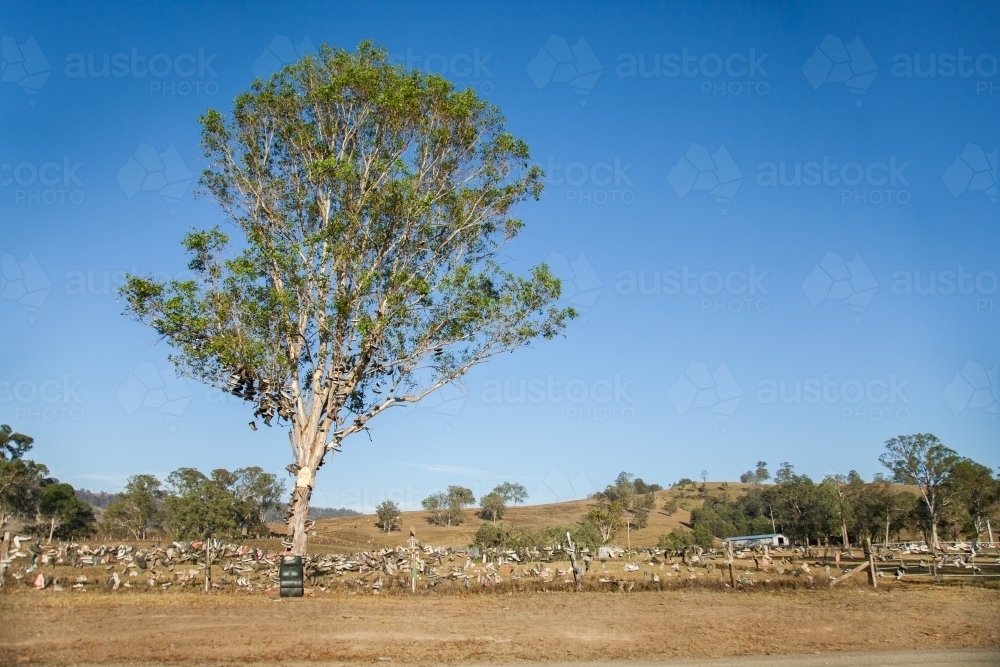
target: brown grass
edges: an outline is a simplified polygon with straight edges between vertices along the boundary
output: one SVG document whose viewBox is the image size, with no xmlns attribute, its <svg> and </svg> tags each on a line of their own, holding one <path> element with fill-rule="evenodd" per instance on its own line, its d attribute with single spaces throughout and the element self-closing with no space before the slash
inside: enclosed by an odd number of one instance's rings
<svg viewBox="0 0 1000 667">
<path fill-rule="evenodd" d="M 469 546 L 483 520 L 476 515 L 479 509 L 466 509 L 464 523 L 458 526 L 436 526 L 429 523 L 430 513 L 423 511 L 403 512 L 401 529 L 387 534 L 376 527 L 377 519 L 376 515 L 363 515 L 319 520 L 315 526 L 316 536 L 309 536 L 317 551 L 323 551 L 325 547 L 364 549 L 405 545 L 409 538 L 409 527 L 413 527 L 419 540 L 423 543 L 438 546 Z M 651 547 L 657 544 L 658 537 L 677 527 L 685 527 L 690 520 L 690 510 L 703 502 L 695 491 L 678 491 L 673 489 L 656 492 L 656 506 L 649 516 L 649 524 L 645 529 L 631 529 L 632 547 Z M 597 502 L 588 499 L 550 504 L 510 507 L 503 518 L 504 522 L 517 526 L 536 529 L 548 526 L 570 526 L 578 522 Z M 690 509 L 679 509 L 670 517 L 662 509 L 663 503 L 671 496 L 686 501 Z M 714 495 L 721 493 L 722 487 L 717 483 L 708 482 L 710 492 Z M 615 543 L 625 544 L 628 537 L 624 531 L 616 538 Z M 743 485 L 730 483 L 730 492 L 735 496 Z M 274 532 L 282 532 L 284 526 L 272 526 Z"/>
<path fill-rule="evenodd" d="M 185 591 L 167 595 L 91 595 L 35 593 L 24 590 L 0 595 L 0 665 L 26 661 L 51 664 L 110 663 L 234 664 L 325 661 L 374 662 L 380 657 L 410 664 L 430 664 L 623 660 L 675 657 L 717 657 L 743 655 L 1000 646 L 1000 592 L 962 587 L 889 587 L 876 592 L 857 586 L 842 589 L 756 592 L 751 594 L 700 589 L 615 594 L 554 592 L 527 594 L 380 596 L 340 594 L 274 602 L 264 597 L 232 594 L 204 595 Z"/>
</svg>

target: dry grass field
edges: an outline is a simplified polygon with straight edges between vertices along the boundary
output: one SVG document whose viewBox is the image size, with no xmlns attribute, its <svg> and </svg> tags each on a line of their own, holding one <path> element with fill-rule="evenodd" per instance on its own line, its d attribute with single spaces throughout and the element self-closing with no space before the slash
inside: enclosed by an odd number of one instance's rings
<svg viewBox="0 0 1000 667">
<path fill-rule="evenodd" d="M 894 585 L 873 591 L 860 585 L 836 589 L 741 593 L 699 589 L 633 593 L 492 593 L 368 596 L 343 593 L 322 597 L 274 600 L 268 597 L 230 594 L 206 595 L 189 591 L 166 594 L 62 594 L 23 592 L 0 595 L 0 664 L 252 664 L 299 662 L 360 663 L 392 662 L 419 665 L 471 663 L 522 663 L 789 654 L 1000 646 L 1000 592 L 980 588 Z"/>
<path fill-rule="evenodd" d="M 154 586 L 113 560 L 81 566 L 42 564 L 36 572 L 24 572 L 24 558 L 16 561 L 17 582 L 10 577 L 0 592 L 0 664 L 128 664 L 401 663 L 419 665 L 486 663 L 494 664 L 659 659 L 1000 647 L 1000 589 L 995 582 L 972 586 L 959 568 L 944 585 L 935 585 L 925 576 L 892 580 L 893 563 L 885 562 L 877 591 L 860 575 L 829 589 L 824 555 L 796 558 L 790 551 L 774 554 L 786 566 L 760 571 L 749 557 L 737 561 L 737 577 L 747 577 L 734 591 L 716 560 L 689 567 L 666 555 L 652 561 L 649 552 L 631 557 L 638 566 L 629 571 L 622 559 L 592 563 L 583 593 L 574 593 L 561 560 L 504 564 L 498 584 L 477 585 L 480 564 L 470 564 L 462 551 L 437 561 L 442 574 L 464 566 L 473 581 L 421 579 L 416 594 L 410 593 L 406 575 L 388 576 L 376 569 L 365 574 L 348 572 L 308 583 L 305 599 L 280 599 L 273 585 L 243 589 L 229 584 L 205 594 L 196 560 L 160 571 Z M 453 527 L 431 526 L 424 511 L 404 513 L 402 530 L 387 534 L 376 529 L 373 515 L 319 520 L 310 544 L 310 553 L 373 551 L 406 543 L 412 524 L 422 544 L 461 548 L 470 544 L 481 521 L 469 509 L 464 524 Z M 670 516 L 657 508 L 647 528 L 630 533 L 633 548 L 654 547 L 659 536 L 688 521 L 699 500 L 695 492 L 659 491 L 657 507 L 671 494 L 687 506 Z M 511 508 L 505 519 L 516 526 L 573 525 L 594 501 L 584 500 L 557 504 Z M 34 591 L 32 578 L 43 572 L 64 584 Z M 119 569 L 125 586 L 113 591 L 105 581 Z M 252 542 L 258 548 L 281 550 L 279 538 Z M 89 582 L 75 590 L 67 584 L 82 576 Z M 218 562 L 212 567 L 216 582 L 225 574 Z M 907 556 L 913 573 L 920 555 Z M 371 583 L 377 578 L 386 582 L 379 592 Z M 806 560 L 814 569 L 796 572 Z M 543 566 L 555 572 L 540 577 Z"/>
</svg>

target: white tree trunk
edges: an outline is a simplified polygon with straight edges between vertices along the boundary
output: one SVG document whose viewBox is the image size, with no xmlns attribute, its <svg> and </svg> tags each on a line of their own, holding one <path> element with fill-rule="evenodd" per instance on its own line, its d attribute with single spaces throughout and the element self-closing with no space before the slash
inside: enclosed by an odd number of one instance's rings
<svg viewBox="0 0 1000 667">
<path fill-rule="evenodd" d="M 303 467 L 297 472 L 296 479 L 289 505 L 288 532 L 292 545 L 291 550 L 293 555 L 305 556 L 307 541 L 306 524 L 308 520 L 309 508 L 309 503 L 315 479 L 315 468 Z"/>
</svg>

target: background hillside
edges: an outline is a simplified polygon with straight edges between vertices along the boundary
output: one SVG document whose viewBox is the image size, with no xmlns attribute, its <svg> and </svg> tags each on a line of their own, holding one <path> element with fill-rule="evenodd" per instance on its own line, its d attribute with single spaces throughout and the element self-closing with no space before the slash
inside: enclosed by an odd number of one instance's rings
<svg viewBox="0 0 1000 667">
<path fill-rule="evenodd" d="M 315 535 L 310 534 L 310 546 L 354 547 L 375 548 L 382 546 L 394 547 L 408 543 L 410 526 L 414 529 L 418 540 L 423 543 L 438 546 L 466 546 L 470 544 L 483 521 L 478 515 L 478 508 L 469 508 L 464 511 L 464 522 L 457 526 L 439 526 L 429 523 L 430 513 L 425 511 L 403 511 L 399 529 L 387 534 L 376 527 L 377 518 L 374 514 L 316 520 Z M 611 542 L 624 545 L 630 537 L 632 546 L 655 546 L 659 537 L 675 528 L 690 528 L 690 512 L 704 502 L 696 490 L 689 489 L 671 489 L 655 492 L 656 506 L 649 516 L 648 526 L 642 529 L 622 530 Z M 596 500 L 586 499 L 551 504 L 511 506 L 504 515 L 503 521 L 512 526 L 536 529 L 551 526 L 571 526 L 579 522 L 589 510 L 598 504 Z M 662 508 L 667 499 L 674 497 L 680 505 L 672 515 L 668 515 Z M 708 482 L 708 493 L 713 496 L 721 495 L 725 489 L 720 482 Z M 727 489 L 731 496 L 739 495 L 748 485 L 730 482 Z M 274 532 L 283 533 L 285 527 L 279 524 L 271 526 Z"/>
</svg>

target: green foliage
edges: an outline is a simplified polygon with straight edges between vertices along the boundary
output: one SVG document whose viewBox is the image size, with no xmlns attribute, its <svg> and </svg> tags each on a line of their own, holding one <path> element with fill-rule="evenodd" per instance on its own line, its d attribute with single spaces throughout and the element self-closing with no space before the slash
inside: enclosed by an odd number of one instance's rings
<svg viewBox="0 0 1000 667">
<path fill-rule="evenodd" d="M 53 537 L 66 539 L 89 535 L 93 530 L 95 520 L 91 506 L 78 498 L 72 486 L 49 477 L 47 467 L 22 457 L 33 447 L 33 439 L 29 436 L 15 432 L 7 425 L 0 425 L 0 528 L 4 527 L 11 518 L 17 516 L 29 523 L 28 529 L 37 534 L 46 536 L 50 541 Z"/>
<path fill-rule="evenodd" d="M 684 489 L 685 487 L 690 486 L 694 487 L 695 485 L 694 481 L 689 478 L 684 477 L 679 480 L 672 485 L 672 488 Z"/>
<path fill-rule="evenodd" d="M 624 525 L 622 518 L 626 509 L 620 501 L 616 500 L 611 502 L 603 502 L 588 511 L 583 520 L 583 524 L 592 527 L 600 536 L 602 544 L 607 544 L 621 529 Z"/>
<path fill-rule="evenodd" d="M 659 536 L 657 546 L 662 549 L 676 550 L 681 549 L 687 546 L 693 546 L 695 543 L 693 532 L 679 527 L 675 527 L 667 534 Z"/>
<path fill-rule="evenodd" d="M 35 518 L 39 496 L 42 489 L 53 481 L 47 478 L 49 471 L 45 466 L 26 459 L 14 459 L 12 460 L 0 460 L 0 528 L 4 527 L 11 518 L 17 516 L 31 520 Z"/>
<path fill-rule="evenodd" d="M 634 524 L 636 528 L 642 529 L 648 527 L 648 520 L 650 512 L 655 506 L 656 500 L 653 492 L 648 492 L 641 495 L 637 495 L 633 501 Z"/>
<path fill-rule="evenodd" d="M 704 526 L 695 525 L 692 531 L 692 538 L 694 545 L 709 548 L 713 547 L 715 541 L 712 533 Z"/>
<path fill-rule="evenodd" d="M 761 484 L 770 479 L 770 474 L 767 468 L 767 463 L 763 461 L 758 461 L 755 470 L 750 470 L 740 475 L 740 480 L 742 483 Z"/>
<path fill-rule="evenodd" d="M 493 493 L 497 493 L 503 498 L 506 503 L 515 504 L 523 503 L 528 497 L 527 489 L 522 484 L 508 482 L 504 482 L 493 489 Z"/>
<path fill-rule="evenodd" d="M 448 487 L 447 494 L 449 505 L 461 507 L 472 505 L 477 501 L 471 489 L 459 486 L 452 485 Z"/>
<path fill-rule="evenodd" d="M 486 519 L 495 523 L 502 518 L 506 510 L 506 501 L 503 495 L 494 491 L 480 499 L 481 510 L 480 514 L 482 518 Z"/>
<path fill-rule="evenodd" d="M 618 503 L 624 511 L 631 514 L 630 523 L 636 528 L 645 528 L 648 524 L 649 513 L 655 505 L 655 497 L 653 493 L 663 488 L 657 484 L 648 484 L 630 473 L 622 471 L 618 476 L 613 484 L 607 486 L 604 491 L 595 493 L 594 497 L 604 504 Z"/>
<path fill-rule="evenodd" d="M 931 546 L 936 549 L 938 545 L 937 528 L 942 510 L 950 503 L 954 488 L 950 483 L 953 471 L 960 458 L 955 451 L 942 444 L 937 437 L 931 434 L 898 435 L 886 442 L 886 452 L 879 457 L 879 461 L 892 472 L 894 481 L 918 487 L 927 509 L 931 536 Z"/>
<path fill-rule="evenodd" d="M 280 506 L 282 497 L 285 491 L 285 482 L 273 474 L 265 472 L 261 467 L 252 466 L 238 469 L 231 474 L 224 471 L 219 471 L 218 481 L 224 481 L 232 497 L 236 523 L 242 534 L 253 535 L 266 535 L 268 531 L 266 523 L 267 517 Z"/>
<path fill-rule="evenodd" d="M 475 503 L 475 497 L 470 489 L 458 486 L 449 486 L 447 492 L 441 492 L 430 495 L 422 501 L 422 506 L 430 513 L 429 522 L 437 525 L 450 526 L 460 525 L 464 520 L 464 507 Z"/>
<path fill-rule="evenodd" d="M 986 522 L 996 515 L 1000 506 L 1000 481 L 994 477 L 990 468 L 968 459 L 961 459 L 955 463 L 949 481 L 949 495 L 955 499 L 956 522 L 965 534 L 979 539 L 986 529 Z"/>
<path fill-rule="evenodd" d="M 33 438 L 23 434 L 14 432 L 10 426 L 5 424 L 0 424 L 0 461 L 13 460 L 20 460 L 26 452 L 32 448 L 33 444 Z"/>
<path fill-rule="evenodd" d="M 106 525 L 116 531 L 125 533 L 135 539 L 147 539 L 148 535 L 159 528 L 162 522 L 161 508 L 164 495 L 161 482 L 154 475 L 142 474 L 128 478 L 124 492 L 117 495 L 104 513 L 103 520 Z"/>
<path fill-rule="evenodd" d="M 779 520 L 779 530 L 792 539 L 801 542 L 817 542 L 822 538 L 840 533 L 836 512 L 835 490 L 828 484 L 816 484 L 806 475 L 791 474 L 785 481 L 774 485 L 772 502 L 773 512 Z"/>
<path fill-rule="evenodd" d="M 895 486 L 884 479 L 877 479 L 870 483 L 865 483 L 859 476 L 849 480 L 847 492 L 847 500 L 851 505 L 849 529 L 851 537 L 856 541 L 870 539 L 874 542 L 883 542 L 898 536 L 900 531 L 910 523 L 919 498 L 909 490 Z"/>
<path fill-rule="evenodd" d="M 294 549 L 304 551 L 303 519 L 312 478 L 326 454 L 388 407 L 416 402 L 486 359 L 562 333 L 575 311 L 556 307 L 562 284 L 543 263 L 522 276 L 504 270 L 499 261 L 503 247 L 524 228 L 513 208 L 542 192 L 543 172 L 531 163 L 527 144 L 507 131 L 500 110 L 468 88 L 460 90 L 443 78 L 392 64 L 388 52 L 364 41 L 354 53 L 325 46 L 236 97 L 228 117 L 212 109 L 201 117 L 203 149 L 209 162 L 200 183 L 240 235 L 234 244 L 218 229 L 193 231 L 183 239 L 193 277 L 165 282 L 131 275 L 121 290 L 133 318 L 148 325 L 175 350 L 171 359 L 186 375 L 244 398 L 267 426 L 275 418 L 288 422 L 298 471 L 306 471 L 291 502 Z"/>
<path fill-rule="evenodd" d="M 89 536 L 94 530 L 95 518 L 91 506 L 77 497 L 72 486 L 65 483 L 54 483 L 47 485 L 42 489 L 38 499 L 37 512 L 38 521 L 32 530 L 40 535 L 47 535 L 50 542 L 53 537 L 60 539 L 71 539 Z"/>
<path fill-rule="evenodd" d="M 495 548 L 493 547 L 505 548 L 509 534 L 509 528 L 503 522 L 497 523 L 485 521 L 481 523 L 473 539 L 472 545 L 482 548 Z"/>
<path fill-rule="evenodd" d="M 29 436 L 13 432 L 9 425 L 0 425 L 0 529 L 4 528 L 11 517 L 18 516 L 30 516 L 37 505 L 38 494 L 46 482 L 47 468 L 30 460 L 22 459 L 24 453 L 31 449 L 34 440 Z"/>
<path fill-rule="evenodd" d="M 593 549 L 603 544 L 601 536 L 590 526 L 582 523 L 571 527 L 551 526 L 534 529 L 498 521 L 499 522 L 482 522 L 472 543 L 482 548 L 519 549 L 539 549 L 565 543 L 567 531 L 578 548 L 587 547 Z"/>
<path fill-rule="evenodd" d="M 853 543 L 868 538 L 874 541 L 885 541 L 887 532 L 894 536 L 907 525 L 915 525 L 913 511 L 916 498 L 911 492 L 880 479 L 867 484 L 855 471 L 846 476 L 829 476 L 818 485 L 806 475 L 798 475 L 791 464 L 784 462 L 776 476 L 776 483 L 769 485 L 753 483 L 746 493 L 734 500 L 724 493 L 722 497 L 706 497 L 701 506 L 691 510 L 691 522 L 697 544 L 710 545 L 709 536 L 724 538 L 740 535 L 781 532 L 797 543 L 817 543 L 823 540 L 840 541 L 846 534 Z"/>
<path fill-rule="evenodd" d="M 385 500 L 376 507 L 376 514 L 378 518 L 377 526 L 384 532 L 388 533 L 397 528 L 401 517 L 401 513 L 400 509 L 396 503 L 390 500 Z"/>
<path fill-rule="evenodd" d="M 879 461 L 893 473 L 894 482 L 924 487 L 941 485 L 946 482 L 959 458 L 955 451 L 945 446 L 932 434 L 914 434 L 894 437 L 886 442 L 886 452 L 879 456 Z"/>
<path fill-rule="evenodd" d="M 791 481 L 794 477 L 794 468 L 789 462 L 783 462 L 780 466 L 778 471 L 775 476 L 775 481 L 779 483 Z"/>
<path fill-rule="evenodd" d="M 641 478 L 636 477 L 633 483 L 636 494 L 643 495 L 663 490 L 662 485 L 656 483 L 650 484 L 645 483 Z"/>
<path fill-rule="evenodd" d="M 170 494 L 164 499 L 163 510 L 167 529 L 178 539 L 219 538 L 233 538 L 239 533 L 234 504 L 234 499 L 228 488 L 226 476 L 213 473 L 213 479 L 192 468 L 181 468 L 170 474 L 166 481 Z"/>
<path fill-rule="evenodd" d="M 284 487 L 283 481 L 257 467 L 249 467 L 230 472 L 224 469 L 213 470 L 209 478 L 193 468 L 182 468 L 170 474 L 166 480 L 171 492 L 164 500 L 163 511 L 168 529 L 177 537 L 188 538 L 211 536 L 219 538 L 229 536 L 267 534 L 266 515 L 276 508 Z"/>
<path fill-rule="evenodd" d="M 280 505 L 279 501 L 284 489 L 284 481 L 256 466 L 232 470 L 214 469 L 209 478 L 194 468 L 180 468 L 167 476 L 167 488 L 153 475 L 137 475 L 129 478 L 124 491 L 118 495 L 104 514 L 104 521 L 110 532 L 127 535 L 135 539 L 148 539 L 151 534 L 164 530 L 177 539 L 191 539 L 209 536 L 217 538 L 234 538 L 238 536 L 257 536 L 267 534 L 267 519 Z"/>
<path fill-rule="evenodd" d="M 580 548 L 587 547 L 593 550 L 597 548 L 605 543 L 602 535 L 594 524 L 585 520 L 573 526 L 568 529 L 575 544 Z M 553 535 L 560 535 L 564 538 L 566 530 L 558 529 L 553 532 Z"/>
<path fill-rule="evenodd" d="M 740 507 L 719 501 L 708 497 L 702 507 L 691 510 L 691 525 L 703 527 L 712 534 L 720 537 L 745 534 L 743 527 L 745 523 L 745 517 Z"/>
<path fill-rule="evenodd" d="M 439 525 L 446 525 L 446 516 L 448 508 L 448 497 L 446 493 L 440 492 L 430 495 L 422 500 L 422 507 L 431 514 L 428 518 L 429 523 Z"/>
<path fill-rule="evenodd" d="M 595 497 L 600 500 L 607 502 L 618 502 L 625 508 L 631 507 L 632 501 L 636 493 L 634 481 L 635 478 L 633 474 L 622 471 L 616 478 L 614 483 L 607 486 L 604 491 L 596 493 Z"/>
<path fill-rule="evenodd" d="M 672 516 L 678 510 L 679 506 L 677 499 L 673 497 L 668 497 L 663 506 L 663 510 L 668 516 Z"/>
</svg>

